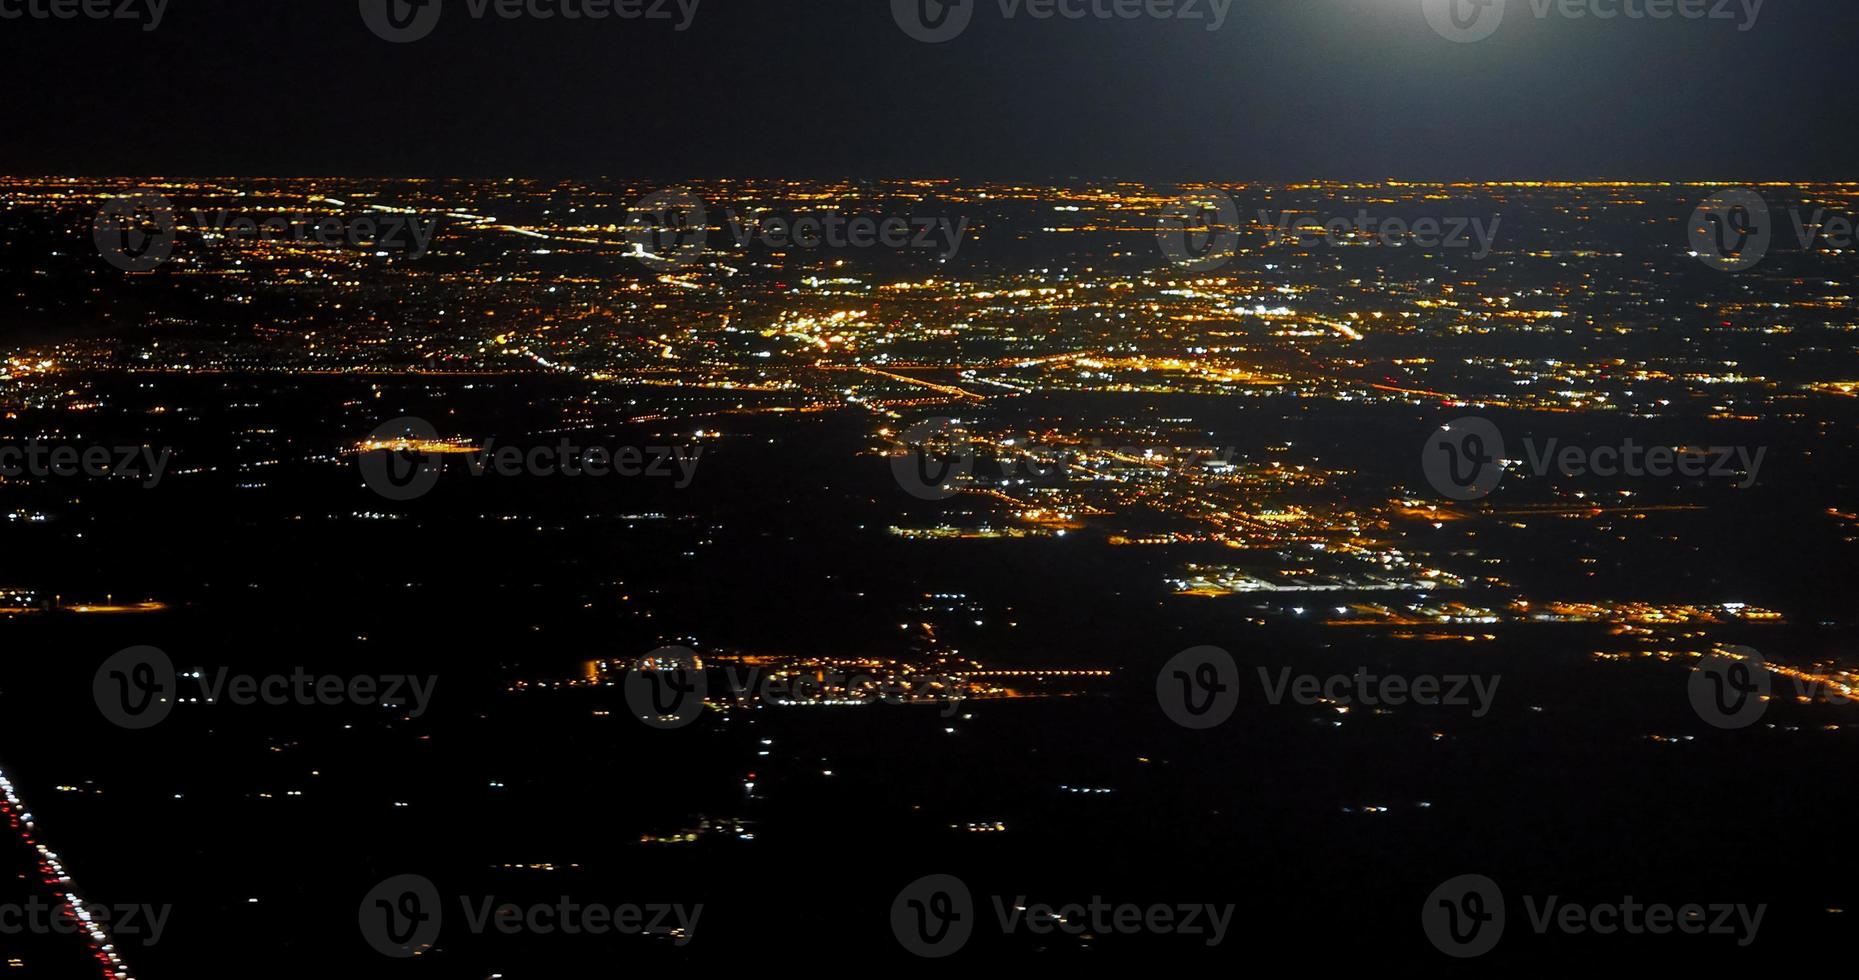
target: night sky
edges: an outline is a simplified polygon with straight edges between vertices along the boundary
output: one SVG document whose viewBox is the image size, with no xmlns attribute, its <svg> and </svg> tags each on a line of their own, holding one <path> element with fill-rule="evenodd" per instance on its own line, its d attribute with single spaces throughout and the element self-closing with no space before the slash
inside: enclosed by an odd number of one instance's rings
<svg viewBox="0 0 1859 980">
<path fill-rule="evenodd" d="M 1858 145 L 1853 61 L 1859 5 L 1845 0 L 1767 0 L 1752 31 L 1734 21 L 1537 19 L 1528 0 L 1512 0 L 1501 29 L 1487 41 L 1454 44 L 1430 29 L 1417 0 L 1236 0 L 1221 30 L 1206 31 L 1207 21 L 1002 18 L 998 0 L 983 0 L 962 37 L 935 46 L 911 39 L 895 23 L 888 0 L 703 0 L 688 31 L 666 22 L 474 19 L 454 0 L 430 38 L 392 45 L 370 33 L 354 0 L 170 0 L 157 31 L 120 21 L 0 19 L 0 172 L 137 175 L 712 176 L 799 176 L 1274 180 L 1306 177 L 1776 179 L 1852 178 Z M 52 0 L 0 0 L 2 11 Z"/>
</svg>

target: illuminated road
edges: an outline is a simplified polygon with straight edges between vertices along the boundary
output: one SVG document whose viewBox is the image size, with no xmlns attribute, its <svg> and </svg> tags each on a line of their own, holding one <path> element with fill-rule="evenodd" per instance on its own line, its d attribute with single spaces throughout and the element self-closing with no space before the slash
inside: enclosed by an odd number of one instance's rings
<svg viewBox="0 0 1859 980">
<path fill-rule="evenodd" d="M 14 785 L 4 771 L 0 769 L 0 815 L 4 816 L 10 829 L 34 852 L 43 883 L 53 889 L 54 897 L 61 907 L 82 910 L 90 907 L 65 869 L 59 855 L 37 839 L 35 822 L 32 815 L 19 796 Z M 105 980 L 135 980 L 118 953 L 116 945 L 102 924 L 91 920 L 87 914 L 79 911 L 77 931 L 85 938 Z"/>
</svg>

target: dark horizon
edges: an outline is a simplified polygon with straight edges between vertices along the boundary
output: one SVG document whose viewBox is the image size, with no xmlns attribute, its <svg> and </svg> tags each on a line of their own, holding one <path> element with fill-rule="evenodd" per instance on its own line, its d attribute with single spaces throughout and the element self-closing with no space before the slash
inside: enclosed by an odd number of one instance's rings
<svg viewBox="0 0 1859 980">
<path fill-rule="evenodd" d="M 0 109 L 0 172 L 42 174 L 441 175 L 573 177 L 621 170 L 671 179 L 778 174 L 817 180 L 839 174 L 923 174 L 962 179 L 1048 180 L 1083 172 L 1160 182 L 1240 173 L 1255 181 L 1368 178 L 1396 172 L 1416 181 L 1673 179 L 1825 181 L 1853 176 L 1859 147 L 1844 47 L 1859 21 L 1853 5 L 1766 0 L 1751 22 L 1543 17 L 1518 0 L 1490 39 L 1459 44 L 1430 29 L 1420 0 L 1313 0 L 1292 6 L 1236 2 L 1220 26 L 1153 19 L 1002 17 L 995 3 L 981 0 L 967 32 L 942 44 L 909 38 L 884 3 L 701 0 L 682 32 L 672 22 L 475 17 L 456 2 L 427 38 L 392 44 L 373 34 L 351 2 L 257 16 L 219 0 L 169 6 L 155 31 L 119 21 L 2 20 L 0 36 L 14 40 L 0 74 L 13 90 L 37 93 Z M 1721 9 L 1746 18 L 1742 0 Z"/>
</svg>

